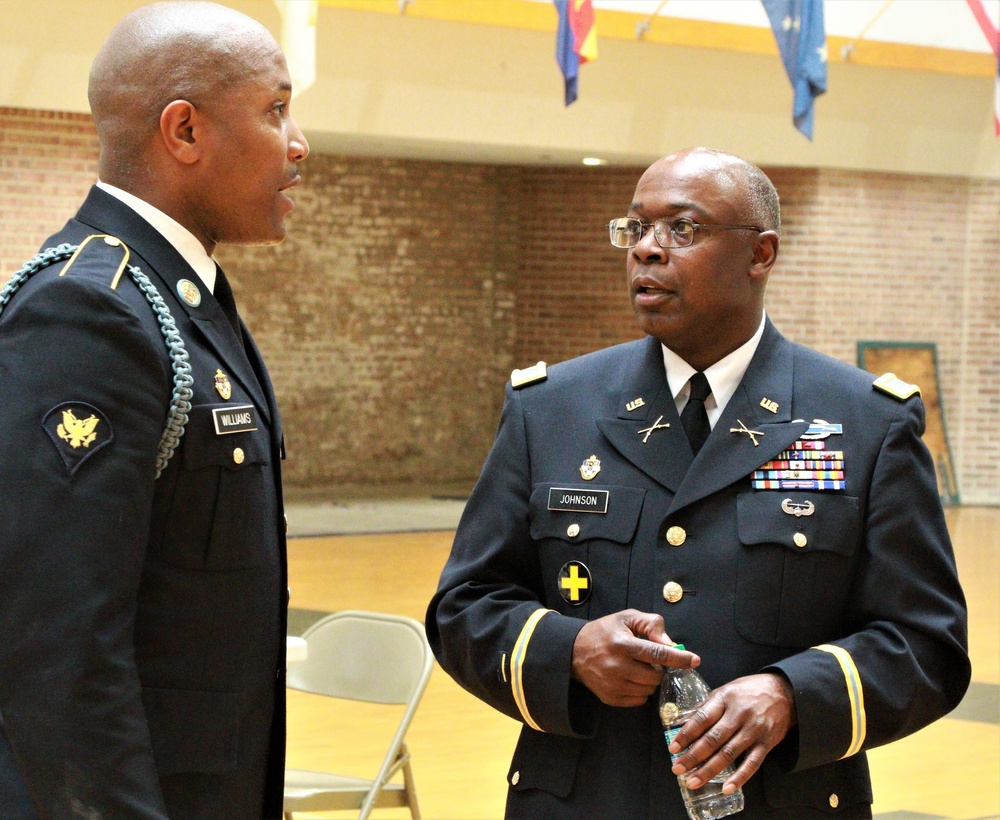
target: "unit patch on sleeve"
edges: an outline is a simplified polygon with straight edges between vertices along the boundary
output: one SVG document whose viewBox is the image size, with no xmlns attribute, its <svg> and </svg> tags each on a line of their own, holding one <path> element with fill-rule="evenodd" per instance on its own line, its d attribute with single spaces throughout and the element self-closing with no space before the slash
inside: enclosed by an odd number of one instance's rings
<svg viewBox="0 0 1000 820">
<path fill-rule="evenodd" d="M 75 475 L 85 461 L 113 441 L 113 431 L 110 423 L 102 411 L 86 402 L 65 402 L 51 409 L 42 420 L 43 429 L 52 441 L 71 477 Z"/>
</svg>

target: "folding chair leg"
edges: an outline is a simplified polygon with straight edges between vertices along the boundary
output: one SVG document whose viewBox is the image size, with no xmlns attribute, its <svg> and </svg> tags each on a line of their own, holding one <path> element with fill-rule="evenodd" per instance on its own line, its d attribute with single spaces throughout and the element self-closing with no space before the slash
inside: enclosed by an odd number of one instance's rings
<svg viewBox="0 0 1000 820">
<path fill-rule="evenodd" d="M 407 748 L 404 741 L 401 748 L 402 753 L 406 755 L 406 761 L 403 766 L 403 771 L 404 787 L 408 803 L 413 820 L 421 820 L 421 816 L 418 803 L 414 780 Z"/>
</svg>

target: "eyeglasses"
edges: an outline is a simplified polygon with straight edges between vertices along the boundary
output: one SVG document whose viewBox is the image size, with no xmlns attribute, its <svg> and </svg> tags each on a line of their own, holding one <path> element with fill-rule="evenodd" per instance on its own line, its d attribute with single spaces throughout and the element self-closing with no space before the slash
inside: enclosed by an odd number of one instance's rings
<svg viewBox="0 0 1000 820">
<path fill-rule="evenodd" d="M 652 228 L 656 242 L 663 248 L 680 248 L 690 246 L 693 242 L 696 231 L 700 229 L 731 230 L 750 230 L 760 233 L 764 230 L 756 226 L 742 225 L 723 225 L 698 223 L 688 218 L 668 219 L 660 219 L 651 224 L 636 218 L 625 217 L 611 220 L 608 224 L 611 244 L 620 248 L 632 248 L 637 246 L 648 230 Z"/>
</svg>

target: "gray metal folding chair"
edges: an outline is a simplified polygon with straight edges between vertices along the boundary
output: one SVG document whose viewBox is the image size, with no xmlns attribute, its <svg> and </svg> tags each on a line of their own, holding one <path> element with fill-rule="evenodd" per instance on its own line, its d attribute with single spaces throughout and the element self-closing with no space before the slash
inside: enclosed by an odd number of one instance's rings
<svg viewBox="0 0 1000 820">
<path fill-rule="evenodd" d="M 287 678 L 289 688 L 322 695 L 371 703 L 406 705 L 404 713 L 377 775 L 371 780 L 318 772 L 291 770 L 285 772 L 284 809 L 286 820 L 291 820 L 293 811 L 322 811 L 360 809 L 359 818 L 368 818 L 373 808 L 408 807 L 414 820 L 419 820 L 420 816 L 408 752 L 404 738 L 433 668 L 433 656 L 422 624 L 408 617 L 361 611 L 344 611 L 327 616 L 312 626 L 303 634 L 308 646 L 307 659 L 290 667 Z M 389 781 L 401 769 L 403 783 Z"/>
</svg>

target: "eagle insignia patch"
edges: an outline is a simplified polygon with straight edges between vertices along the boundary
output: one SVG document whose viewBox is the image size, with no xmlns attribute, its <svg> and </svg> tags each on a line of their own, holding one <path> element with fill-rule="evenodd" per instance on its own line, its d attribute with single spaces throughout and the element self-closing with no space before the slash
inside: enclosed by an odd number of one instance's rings
<svg viewBox="0 0 1000 820">
<path fill-rule="evenodd" d="M 54 445 L 70 475 L 74 476 L 85 461 L 112 441 L 113 433 L 110 423 L 100 409 L 82 402 L 65 402 L 51 409 L 44 417 L 42 425 Z"/>
</svg>

